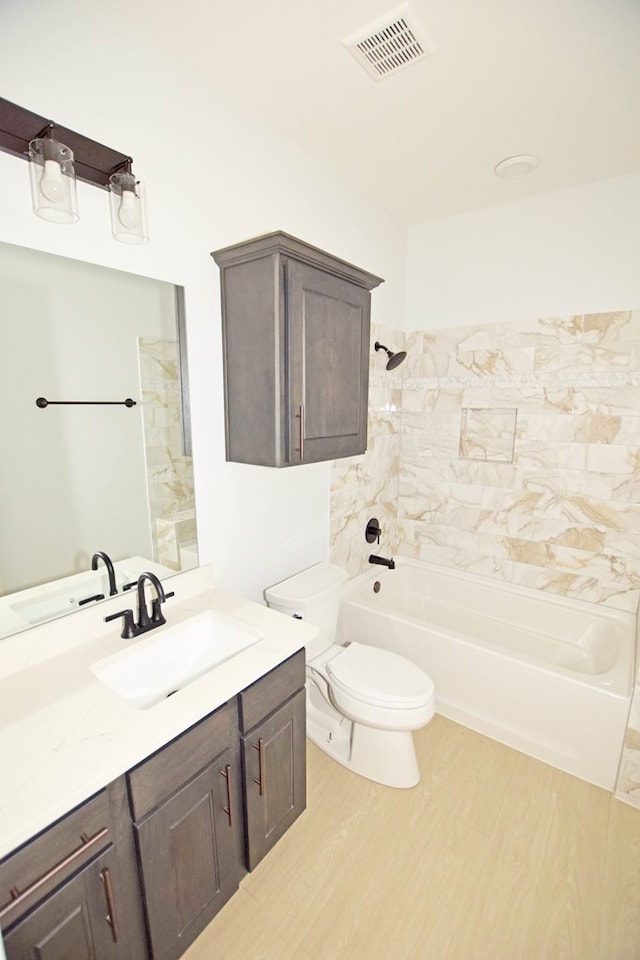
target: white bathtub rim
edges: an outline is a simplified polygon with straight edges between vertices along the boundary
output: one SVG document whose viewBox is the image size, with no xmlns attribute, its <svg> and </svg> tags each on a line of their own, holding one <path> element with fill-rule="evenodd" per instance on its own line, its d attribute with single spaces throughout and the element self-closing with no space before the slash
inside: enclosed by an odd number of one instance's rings
<svg viewBox="0 0 640 960">
<path fill-rule="evenodd" d="M 632 672 L 621 657 L 607 674 L 583 674 L 555 664 L 551 665 L 525 654 L 518 653 L 517 657 L 501 646 L 479 641 L 470 634 L 455 633 L 455 641 L 472 649 L 480 647 L 489 650 L 494 655 L 507 661 L 518 661 L 537 671 L 551 676 L 559 675 L 570 681 L 591 688 L 597 688 L 614 697 L 625 700 L 630 700 L 632 688 Z M 417 618 L 403 617 L 384 609 L 384 615 L 398 624 L 409 623 L 419 628 L 425 623 Z M 345 597 L 345 602 L 369 611 L 374 610 L 373 606 Z M 451 633 L 443 629 L 434 628 L 429 624 L 429 630 L 443 638 L 452 637 Z M 366 637 L 352 637 L 361 642 L 366 642 Z"/>
<path fill-rule="evenodd" d="M 517 659 L 535 670 L 551 675 L 558 674 L 576 683 L 598 688 L 615 697 L 630 701 L 635 677 L 636 618 L 633 614 L 603 605 L 520 586 L 417 559 L 399 556 L 394 559 L 398 568 L 407 567 L 423 572 L 455 579 L 463 583 L 473 582 L 531 600 L 538 599 L 555 606 L 569 606 L 575 609 L 587 610 L 591 616 L 609 621 L 618 635 L 621 654 L 606 673 L 585 673 L 554 663 L 549 663 L 521 652 L 514 653 L 502 645 L 479 639 L 470 633 L 463 633 L 428 624 L 429 629 L 441 637 L 455 637 L 456 641 L 474 648 L 480 646 L 507 660 Z M 376 604 L 363 592 L 377 580 L 387 580 L 397 571 L 384 570 L 366 570 L 347 582 L 342 593 L 342 601 L 367 610 L 375 610 Z M 385 616 L 400 624 L 406 621 L 419 627 L 428 623 L 422 619 L 399 613 L 382 605 Z"/>
</svg>

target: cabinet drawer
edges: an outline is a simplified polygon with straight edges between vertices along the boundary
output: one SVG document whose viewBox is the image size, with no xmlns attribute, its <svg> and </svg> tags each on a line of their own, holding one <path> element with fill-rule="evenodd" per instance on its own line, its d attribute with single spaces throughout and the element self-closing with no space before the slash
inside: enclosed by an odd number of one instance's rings
<svg viewBox="0 0 640 960">
<path fill-rule="evenodd" d="M 305 685 L 305 651 L 301 649 L 271 671 L 238 694 L 241 732 L 246 733 L 270 714 Z"/>
<path fill-rule="evenodd" d="M 134 820 L 138 821 L 174 793 L 228 747 L 235 722 L 235 702 L 229 702 L 161 749 L 128 773 L 130 799 Z"/>
<path fill-rule="evenodd" d="M 116 825 L 113 821 L 107 790 L 103 790 L 5 859 L 0 864 L 0 921 L 4 930 L 62 882 L 68 878 L 94 856 L 115 842 Z"/>
</svg>

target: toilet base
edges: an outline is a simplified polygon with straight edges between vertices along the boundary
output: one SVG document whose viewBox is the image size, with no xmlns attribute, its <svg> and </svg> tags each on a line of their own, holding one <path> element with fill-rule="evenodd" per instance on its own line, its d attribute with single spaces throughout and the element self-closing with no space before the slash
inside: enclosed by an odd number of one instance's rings
<svg viewBox="0 0 640 960">
<path fill-rule="evenodd" d="M 383 785 L 398 788 L 411 788 L 419 782 L 420 776 L 412 731 L 390 731 L 366 726 L 343 717 L 324 700 L 314 684 L 308 684 L 307 709 L 307 737 L 321 750 L 345 767 L 359 775 Z"/>
</svg>

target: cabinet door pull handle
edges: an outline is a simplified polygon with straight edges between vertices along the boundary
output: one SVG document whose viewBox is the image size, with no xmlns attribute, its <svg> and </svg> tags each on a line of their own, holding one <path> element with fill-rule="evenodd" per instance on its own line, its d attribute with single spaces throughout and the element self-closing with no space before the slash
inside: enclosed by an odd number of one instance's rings
<svg viewBox="0 0 640 960">
<path fill-rule="evenodd" d="M 254 783 L 259 784 L 259 795 L 264 796 L 264 772 L 263 765 L 264 761 L 263 746 L 263 739 L 259 738 L 257 744 L 253 744 L 253 748 L 258 752 L 258 759 L 259 769 L 258 778 L 254 778 Z"/>
<path fill-rule="evenodd" d="M 105 918 L 111 929 L 113 942 L 117 944 L 119 937 L 119 929 L 115 907 L 110 870 L 106 867 L 101 870 L 100 876 L 103 883 L 108 912 Z"/>
<path fill-rule="evenodd" d="M 17 907 L 41 887 L 72 863 L 76 859 L 81 856 L 91 847 L 100 841 L 108 832 L 108 828 L 104 827 L 91 837 L 81 834 L 82 844 L 78 847 L 41 877 L 28 886 L 22 893 L 16 888 L 11 889 L 11 900 L 0 908 L 0 919 L 4 918 L 10 911 Z"/>
<path fill-rule="evenodd" d="M 231 765 L 227 764 L 224 769 L 220 769 L 220 774 L 225 778 L 226 782 L 227 802 L 227 806 L 223 808 L 224 813 L 227 815 L 230 828 L 233 824 L 232 819 L 231 782 Z"/>
<path fill-rule="evenodd" d="M 304 432 L 305 428 L 304 421 L 304 405 L 300 403 L 299 412 L 296 416 L 299 418 L 299 446 L 298 448 L 301 462 L 304 458 Z"/>
</svg>

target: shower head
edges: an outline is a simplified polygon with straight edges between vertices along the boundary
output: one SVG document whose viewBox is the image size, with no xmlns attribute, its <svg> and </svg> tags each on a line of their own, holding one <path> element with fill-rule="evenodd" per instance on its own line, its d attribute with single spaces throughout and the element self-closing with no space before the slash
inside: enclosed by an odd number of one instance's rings
<svg viewBox="0 0 640 960">
<path fill-rule="evenodd" d="M 407 355 L 405 351 L 401 351 L 394 353 L 388 348 L 377 341 L 373 344 L 376 351 L 383 349 L 387 353 L 388 357 L 386 365 L 386 370 L 392 370 L 398 367 L 403 362 Z"/>
</svg>

